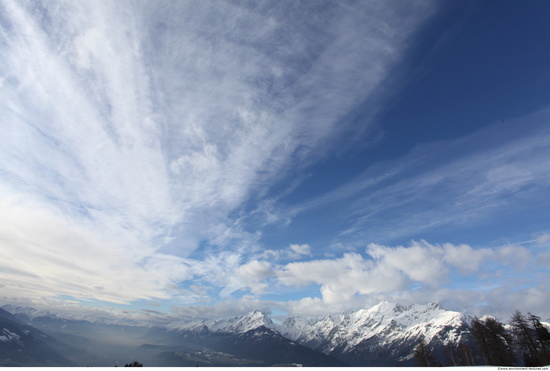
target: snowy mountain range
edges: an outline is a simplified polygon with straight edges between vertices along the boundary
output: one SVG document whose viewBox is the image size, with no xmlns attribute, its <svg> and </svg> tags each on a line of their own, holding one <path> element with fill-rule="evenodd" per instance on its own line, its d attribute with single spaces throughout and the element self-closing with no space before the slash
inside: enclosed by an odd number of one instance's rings
<svg viewBox="0 0 550 371">
<path fill-rule="evenodd" d="M 468 325 L 471 319 L 462 313 L 444 310 L 438 303 L 431 303 L 425 306 L 419 305 L 404 306 L 392 303 L 383 302 L 369 309 L 316 319 L 299 317 L 289 317 L 283 323 L 277 324 L 264 314 L 257 311 L 251 312 L 244 316 L 230 319 L 175 322 L 166 327 L 169 331 L 185 334 L 243 334 L 257 328 L 263 328 L 279 334 L 290 340 L 314 350 L 343 360 L 351 365 L 362 366 L 366 365 L 373 366 L 411 364 L 413 349 L 422 339 L 429 343 L 436 353 L 441 353 L 447 345 L 470 341 Z"/>
<path fill-rule="evenodd" d="M 461 341 L 470 341 L 468 326 L 470 318 L 462 313 L 444 310 L 438 303 L 431 303 L 425 306 L 417 305 L 404 306 L 387 302 L 383 302 L 367 310 L 359 310 L 355 312 L 326 317 L 316 321 L 306 320 L 299 318 L 287 318 L 280 329 L 281 333 L 288 338 L 324 353 L 332 355 L 356 365 L 361 365 L 367 362 L 372 365 L 385 365 L 405 363 L 411 363 L 413 349 L 422 340 L 426 341 L 436 352 L 441 352 L 448 344 L 457 344 Z"/>
<path fill-rule="evenodd" d="M 288 317 L 283 321 L 275 321 L 261 311 L 253 311 L 242 316 L 220 319 L 189 319 L 156 326 L 126 325 L 61 318 L 55 315 L 39 312 L 26 308 L 8 307 L 15 315 L 3 311 L 4 326 L 0 326 L 0 355 L 15 349 L 26 333 L 38 338 L 37 342 L 45 341 L 64 357 L 75 364 L 91 366 L 106 366 L 130 362 L 136 359 L 150 366 L 236 366 L 240 365 L 263 366 L 282 364 L 301 364 L 307 366 L 414 366 L 413 350 L 422 340 L 426 342 L 439 363 L 445 364 L 449 349 L 457 349 L 459 343 L 473 346 L 470 325 L 472 318 L 462 313 L 446 310 L 437 303 L 404 306 L 396 303 L 383 302 L 371 308 L 319 318 Z M 71 344 L 65 348 L 69 352 L 64 352 L 63 344 Z"/>
</svg>

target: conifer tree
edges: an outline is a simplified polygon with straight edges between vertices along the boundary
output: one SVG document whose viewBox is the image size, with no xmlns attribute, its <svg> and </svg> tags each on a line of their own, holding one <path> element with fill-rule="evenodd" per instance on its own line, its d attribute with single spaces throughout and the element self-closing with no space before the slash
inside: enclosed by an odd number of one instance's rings
<svg viewBox="0 0 550 371">
<path fill-rule="evenodd" d="M 433 367 L 437 366 L 435 358 L 432 354 L 427 344 L 423 338 L 415 348 L 414 351 L 415 366 L 420 367 Z"/>
<path fill-rule="evenodd" d="M 475 358 L 474 353 L 471 347 L 467 344 L 461 341 L 458 346 L 459 361 L 459 365 L 470 366 L 474 366 L 475 364 Z"/>
<path fill-rule="evenodd" d="M 546 327 L 540 322 L 540 317 L 537 316 L 530 313 L 528 313 L 528 320 L 534 330 L 537 349 L 537 356 L 539 363 L 537 366 L 541 366 L 550 364 L 550 333 Z"/>
<path fill-rule="evenodd" d="M 516 340 L 515 341 L 523 355 L 524 362 L 525 366 L 532 367 L 540 364 L 537 355 L 536 334 L 534 328 L 531 327 L 528 319 L 520 312 L 516 310 L 511 319 L 511 323 Z"/>
<path fill-rule="evenodd" d="M 503 366 L 510 366 L 514 365 L 514 359 L 512 351 L 512 338 L 506 331 L 503 325 L 493 317 L 488 317 L 483 320 L 476 318 L 475 317 L 471 324 L 472 334 L 484 360 L 486 365 Z"/>
<path fill-rule="evenodd" d="M 143 367 L 143 364 L 137 361 L 133 361 L 133 362 L 127 364 L 123 367 Z"/>
<path fill-rule="evenodd" d="M 476 317 L 471 321 L 471 331 L 479 351 L 483 357 L 484 363 L 488 365 L 492 363 L 491 354 L 489 348 L 488 340 L 489 336 L 488 331 L 483 321 Z"/>
<path fill-rule="evenodd" d="M 461 340 L 457 345 L 449 343 L 447 347 L 446 354 L 446 361 L 448 366 L 475 366 L 475 356 L 472 348 Z"/>
</svg>

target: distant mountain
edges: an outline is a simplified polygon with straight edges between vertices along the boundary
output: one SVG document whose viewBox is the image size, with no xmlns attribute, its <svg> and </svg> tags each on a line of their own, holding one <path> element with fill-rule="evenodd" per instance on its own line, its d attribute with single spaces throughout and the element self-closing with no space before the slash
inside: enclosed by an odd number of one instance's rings
<svg viewBox="0 0 550 371">
<path fill-rule="evenodd" d="M 68 360 L 51 347 L 52 343 L 59 344 L 56 340 L 35 328 L 26 324 L 12 314 L 0 308 L 0 366 L 76 366 L 76 364 Z"/>
<path fill-rule="evenodd" d="M 237 334 L 241 334 L 253 329 L 263 326 L 267 328 L 273 328 L 275 327 L 271 319 L 263 313 L 259 311 L 253 311 L 241 317 L 236 317 L 225 319 L 213 320 L 209 319 L 205 320 L 201 320 L 181 321 L 172 323 L 166 326 L 167 329 L 171 331 L 185 333 L 197 333 Z"/>
<path fill-rule="evenodd" d="M 78 321 L 81 323 L 87 322 L 87 323 L 107 325 L 136 326 L 151 327 L 152 325 L 149 321 L 132 318 L 127 318 L 111 315 L 107 312 L 96 311 L 94 312 L 84 312 L 76 311 L 72 312 L 67 310 L 60 312 L 54 310 L 42 309 L 38 309 L 27 306 L 20 306 L 7 304 L 0 307 L 8 312 L 12 313 L 18 318 L 26 323 L 35 321 L 38 319 L 53 319 L 67 321 Z M 168 319 L 157 318 L 158 323 L 169 323 Z"/>
</svg>

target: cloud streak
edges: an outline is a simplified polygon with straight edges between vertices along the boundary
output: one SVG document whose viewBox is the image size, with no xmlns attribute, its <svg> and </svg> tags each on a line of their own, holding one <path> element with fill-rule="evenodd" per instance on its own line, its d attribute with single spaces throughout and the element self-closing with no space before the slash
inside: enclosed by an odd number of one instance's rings
<svg viewBox="0 0 550 371">
<path fill-rule="evenodd" d="M 524 211 L 537 206 L 531 203 L 546 192 L 550 183 L 550 168 L 546 159 L 550 154 L 548 144 L 549 132 L 546 124 L 550 114 L 547 108 L 537 112 L 507 121 L 493 124 L 462 138 L 417 145 L 405 156 L 395 161 L 387 161 L 370 167 L 353 180 L 320 197 L 287 208 L 286 212 L 294 216 L 304 212 L 339 205 L 337 212 L 350 224 L 336 237 L 336 242 L 387 241 L 399 241 L 416 237 L 441 227 L 455 230 L 462 227 L 470 227 L 508 216 L 513 208 Z"/>
<path fill-rule="evenodd" d="M 2 295 L 40 297 L 63 295 L 122 303 L 143 299 L 171 297 L 170 287 L 194 275 L 200 266 L 192 268 L 186 258 L 205 241 L 223 250 L 228 239 L 236 241 L 229 249 L 251 249 L 258 237 L 239 228 L 232 214 L 256 195 L 262 195 L 296 163 L 306 166 L 319 158 L 321 146 L 327 146 L 342 129 L 341 119 L 354 107 L 369 99 L 400 57 L 412 33 L 434 10 L 430 2 L 315 3 L 265 2 L 257 5 L 238 2 L 112 2 L 104 1 L 18 2 L 5 0 L 1 4 L 2 23 L 1 44 L 3 59 L 0 69 L 3 94 L 0 153 L 0 202 L 3 273 Z M 266 268 L 252 264 L 240 270 L 244 286 Z M 240 282 L 225 284 L 239 288 Z"/>
</svg>

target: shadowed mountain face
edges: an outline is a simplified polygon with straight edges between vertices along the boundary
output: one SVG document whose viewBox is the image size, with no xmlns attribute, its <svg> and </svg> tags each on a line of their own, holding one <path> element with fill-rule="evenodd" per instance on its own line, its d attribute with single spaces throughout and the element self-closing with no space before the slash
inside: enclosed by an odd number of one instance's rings
<svg viewBox="0 0 550 371">
<path fill-rule="evenodd" d="M 333 357 L 314 350 L 289 340 L 274 330 L 266 327 L 262 326 L 240 333 L 196 333 L 192 334 L 184 332 L 170 334 L 175 339 L 179 338 L 181 343 L 186 345 L 186 349 L 177 351 L 165 351 L 157 356 L 156 360 L 168 366 L 191 366 L 195 365 L 204 366 L 271 366 L 279 364 L 300 364 L 304 366 L 334 366 L 348 366 L 345 362 Z"/>
<path fill-rule="evenodd" d="M 55 339 L 31 326 L 27 325 L 5 310 L 0 309 L 0 366 L 76 366 L 76 363 L 69 361 L 53 348 L 61 345 Z"/>
</svg>

